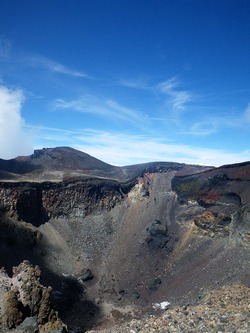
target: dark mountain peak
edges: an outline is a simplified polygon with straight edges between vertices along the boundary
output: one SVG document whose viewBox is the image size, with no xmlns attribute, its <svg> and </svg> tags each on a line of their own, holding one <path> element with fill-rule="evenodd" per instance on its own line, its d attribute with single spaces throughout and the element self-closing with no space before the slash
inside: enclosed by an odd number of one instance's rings
<svg viewBox="0 0 250 333">
<path fill-rule="evenodd" d="M 104 177 L 108 178 L 115 175 L 120 168 L 108 164 L 81 151 L 68 147 L 56 147 L 54 148 L 44 148 L 35 150 L 33 154 L 29 156 L 19 156 L 13 159 L 7 160 L 0 159 L 0 179 L 5 180 L 42 181 L 59 181 L 69 177 L 70 178 L 74 178 L 90 176 Z"/>
<path fill-rule="evenodd" d="M 88 154 L 78 150 L 68 147 L 57 147 L 53 148 L 46 148 L 35 150 L 33 156 L 32 154 L 30 158 L 33 163 L 38 164 L 38 163 L 47 167 L 60 169 L 79 170 L 79 169 L 86 170 L 92 169 L 93 170 L 103 170 L 113 168 L 113 166 L 99 160 L 100 159 L 95 158 Z"/>
</svg>

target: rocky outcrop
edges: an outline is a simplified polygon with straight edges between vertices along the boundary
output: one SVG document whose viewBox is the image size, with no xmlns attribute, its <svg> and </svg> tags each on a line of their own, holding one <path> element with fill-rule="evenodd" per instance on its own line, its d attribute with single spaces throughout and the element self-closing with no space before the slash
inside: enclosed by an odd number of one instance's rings
<svg viewBox="0 0 250 333">
<path fill-rule="evenodd" d="M 145 240 L 147 245 L 150 250 L 152 250 L 156 251 L 165 248 L 169 250 L 167 251 L 171 251 L 171 246 L 169 247 L 168 245 L 171 240 L 171 235 L 169 235 L 167 226 L 162 224 L 161 220 L 156 220 L 151 223 L 149 227 L 145 228 L 148 233 L 148 234 Z"/>
<path fill-rule="evenodd" d="M 44 207 L 42 203 L 42 189 L 39 185 L 27 183 L 16 182 L 14 183 L 4 182 L 0 184 L 0 195 L 1 211 L 7 213 L 9 217 L 13 218 L 17 220 L 27 222 L 33 224 L 34 226 L 38 226 L 42 223 L 48 221 L 48 216 Z"/>
<path fill-rule="evenodd" d="M 41 285 L 40 280 L 41 271 L 38 266 L 32 266 L 28 261 L 24 261 L 17 267 L 13 267 L 13 276 L 9 277 L 2 268 L 0 272 L 0 322 L 1 332 L 15 329 L 19 332 L 53 332 L 57 333 L 62 332 L 66 332 L 66 328 L 60 320 L 57 314 L 51 304 L 51 296 L 52 288 Z"/>
</svg>

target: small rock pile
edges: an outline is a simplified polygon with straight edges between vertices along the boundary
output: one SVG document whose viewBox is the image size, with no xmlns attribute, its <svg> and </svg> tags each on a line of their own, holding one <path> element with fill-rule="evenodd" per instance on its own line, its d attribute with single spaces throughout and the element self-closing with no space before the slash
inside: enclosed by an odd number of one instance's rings
<svg viewBox="0 0 250 333">
<path fill-rule="evenodd" d="M 167 333 L 227 333 L 250 333 L 250 288 L 240 285 L 233 285 L 231 286 L 226 286 L 219 290 L 212 291 L 206 295 L 198 305 L 187 305 L 183 307 L 171 306 L 162 314 L 146 315 L 139 319 L 134 319 L 128 323 L 123 324 L 112 328 L 99 331 L 103 333 L 146 333 L 150 332 Z M 88 331 L 93 333 L 98 331 Z"/>
</svg>

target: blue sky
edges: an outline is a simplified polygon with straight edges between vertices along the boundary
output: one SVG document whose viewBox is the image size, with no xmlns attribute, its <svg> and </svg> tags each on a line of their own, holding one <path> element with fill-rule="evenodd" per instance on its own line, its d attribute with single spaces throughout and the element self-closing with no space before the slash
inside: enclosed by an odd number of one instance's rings
<svg viewBox="0 0 250 333">
<path fill-rule="evenodd" d="M 29 155 L 37 148 L 61 146 L 69 146 L 81 150 L 109 163 L 121 165 L 153 161 L 172 161 L 196 164 L 219 165 L 250 160 L 250 2 L 245 0 L 47 0 L 0 0 L 0 157 L 7 159 L 20 155 Z"/>
</svg>

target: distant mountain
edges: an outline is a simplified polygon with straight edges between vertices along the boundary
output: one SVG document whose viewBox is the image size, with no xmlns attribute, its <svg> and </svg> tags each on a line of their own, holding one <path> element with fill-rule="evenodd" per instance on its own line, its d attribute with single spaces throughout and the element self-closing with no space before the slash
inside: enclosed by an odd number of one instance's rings
<svg viewBox="0 0 250 333">
<path fill-rule="evenodd" d="M 40 173 L 46 171 L 77 171 L 100 170 L 112 170 L 116 168 L 95 158 L 87 154 L 69 147 L 58 147 L 56 148 L 45 148 L 37 150 L 30 156 L 20 156 L 16 158 L 8 160 L 0 159 L 0 171 L 7 173 L 21 175 L 28 174 L 34 172 Z"/>
<path fill-rule="evenodd" d="M 103 178 L 117 180 L 127 180 L 137 176 L 144 172 L 149 172 L 154 169 L 160 171 L 170 168 L 183 169 L 185 164 L 170 162 L 153 162 L 134 165 L 121 167 L 114 166 L 106 163 L 85 153 L 69 147 L 57 147 L 55 148 L 46 148 L 35 150 L 33 154 L 29 156 L 20 156 L 13 159 L 7 160 L 0 159 L 0 180 L 35 181 L 59 181 L 76 178 L 93 177 Z M 188 167 L 189 172 L 195 172 L 208 169 L 207 167 L 193 166 Z"/>
</svg>

